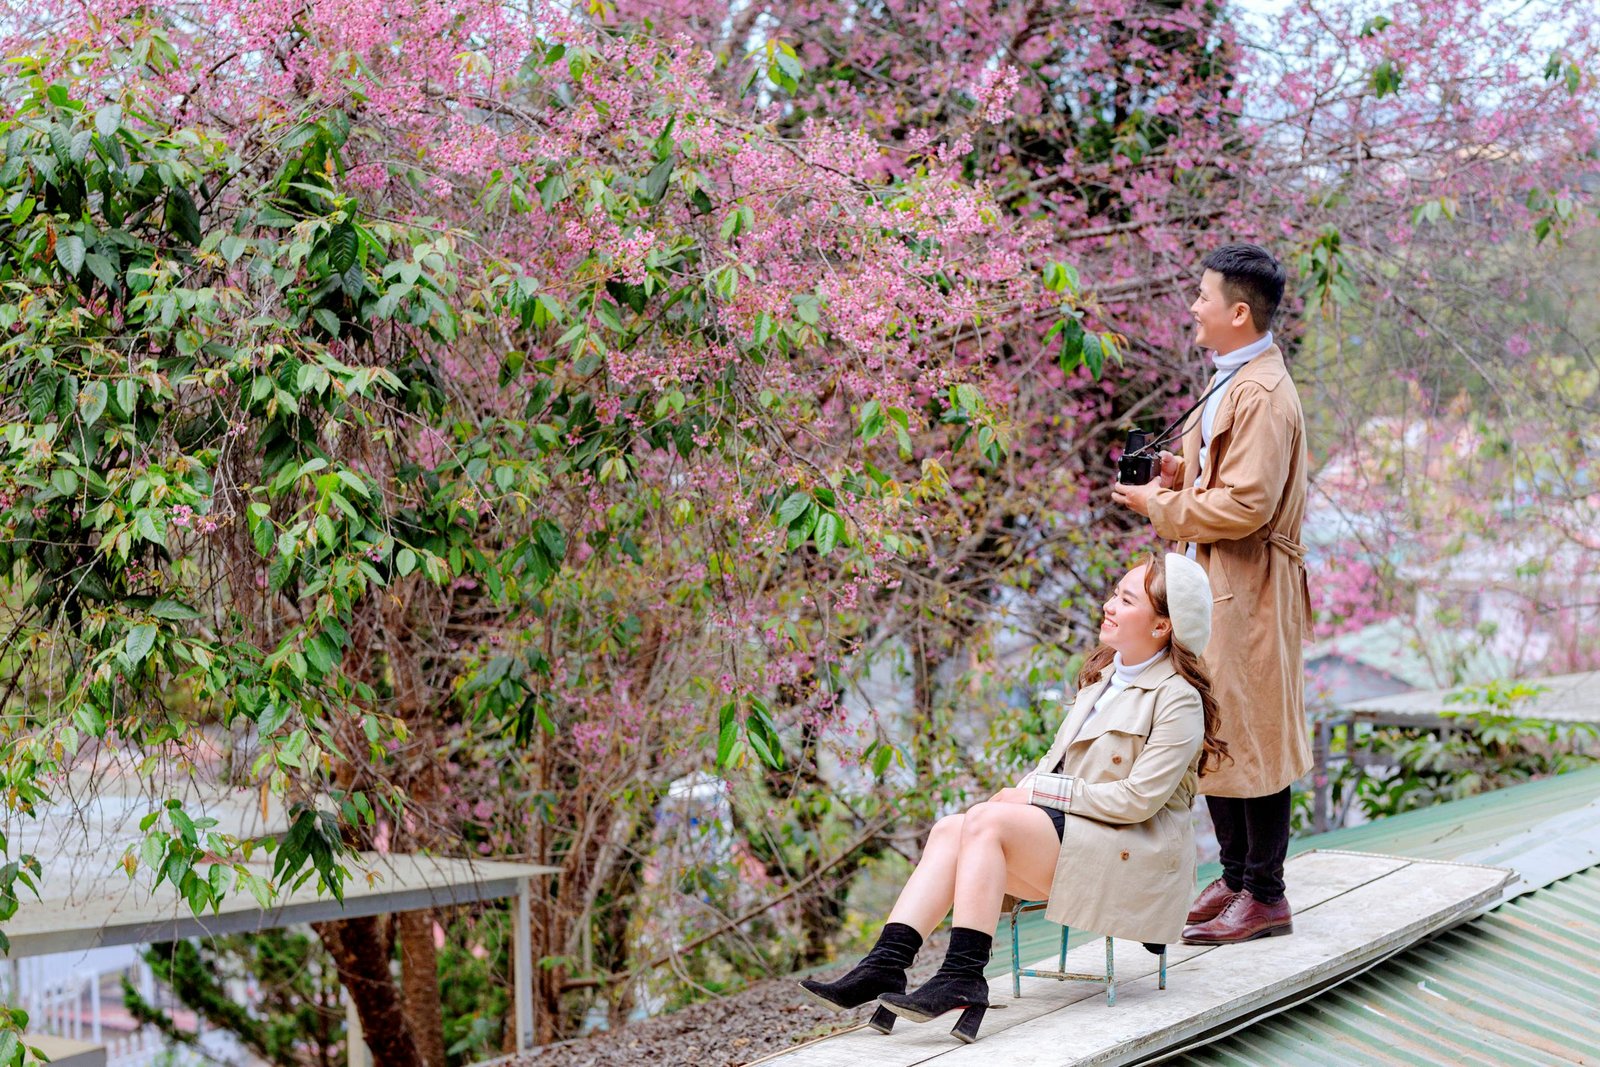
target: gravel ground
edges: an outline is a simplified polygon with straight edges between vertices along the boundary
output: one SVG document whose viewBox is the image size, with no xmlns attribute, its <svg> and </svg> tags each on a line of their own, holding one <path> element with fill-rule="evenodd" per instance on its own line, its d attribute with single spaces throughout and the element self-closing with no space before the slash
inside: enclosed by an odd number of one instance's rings
<svg viewBox="0 0 1600 1067">
<path fill-rule="evenodd" d="M 620 1029 L 548 1047 L 519 1059 L 506 1061 L 510 1067 L 738 1067 L 806 1041 L 863 1024 L 871 1013 L 870 1005 L 837 1014 L 825 1008 L 798 989 L 793 978 L 765 980 L 728 996 L 693 1004 L 667 1015 L 635 1022 Z M 910 975 L 913 986 L 930 976 L 942 959 L 948 931 L 939 931 L 923 949 Z M 824 969 L 821 976 L 831 978 L 845 972 L 847 965 Z"/>
</svg>

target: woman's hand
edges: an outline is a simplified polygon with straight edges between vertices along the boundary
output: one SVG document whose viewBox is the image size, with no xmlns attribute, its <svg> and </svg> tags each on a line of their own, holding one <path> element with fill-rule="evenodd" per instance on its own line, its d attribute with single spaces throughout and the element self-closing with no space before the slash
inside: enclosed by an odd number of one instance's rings
<svg viewBox="0 0 1600 1067">
<path fill-rule="evenodd" d="M 990 798 L 990 802 L 1024 804 L 1029 803 L 1026 792 L 1022 789 L 1017 787 L 1007 787 L 1001 789 Z"/>
</svg>

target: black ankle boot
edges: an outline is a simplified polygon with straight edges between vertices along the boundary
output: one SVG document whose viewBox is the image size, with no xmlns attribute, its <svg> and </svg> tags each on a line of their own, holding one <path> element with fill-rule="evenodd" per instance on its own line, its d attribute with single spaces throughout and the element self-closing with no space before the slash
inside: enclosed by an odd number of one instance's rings
<svg viewBox="0 0 1600 1067">
<path fill-rule="evenodd" d="M 988 983 L 983 973 L 991 954 L 993 935 L 970 929 L 954 927 L 946 957 L 938 973 L 912 993 L 884 993 L 879 1001 L 895 1014 L 919 1022 L 925 1022 L 958 1008 L 964 1009 L 952 1033 L 964 1043 L 976 1041 L 979 1026 L 988 1006 Z"/>
<path fill-rule="evenodd" d="M 806 979 L 799 983 L 812 996 L 834 1010 L 854 1008 L 870 1002 L 887 993 L 903 993 L 906 987 L 906 973 L 924 939 L 913 927 L 897 922 L 890 922 L 885 925 L 874 948 L 849 972 L 832 983 Z M 867 1024 L 885 1034 L 891 1031 L 895 1017 L 880 1006 Z"/>
</svg>

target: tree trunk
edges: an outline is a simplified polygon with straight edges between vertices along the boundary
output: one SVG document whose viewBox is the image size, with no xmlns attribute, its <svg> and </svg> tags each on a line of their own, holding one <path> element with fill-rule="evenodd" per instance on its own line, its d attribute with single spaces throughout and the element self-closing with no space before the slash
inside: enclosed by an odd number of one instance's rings
<svg viewBox="0 0 1600 1067">
<path fill-rule="evenodd" d="M 390 973 L 388 944 L 381 927 L 383 917 L 377 916 L 312 924 L 336 963 L 340 979 L 354 1003 L 375 1063 L 388 1067 L 429 1067 L 422 1057 Z"/>
<path fill-rule="evenodd" d="M 447 1067 L 443 1034 L 442 1015 L 439 992 L 436 951 L 433 935 L 434 916 L 432 911 L 408 911 L 399 915 L 398 933 L 401 961 L 401 987 L 404 1009 L 423 1060 L 430 1067 Z"/>
</svg>

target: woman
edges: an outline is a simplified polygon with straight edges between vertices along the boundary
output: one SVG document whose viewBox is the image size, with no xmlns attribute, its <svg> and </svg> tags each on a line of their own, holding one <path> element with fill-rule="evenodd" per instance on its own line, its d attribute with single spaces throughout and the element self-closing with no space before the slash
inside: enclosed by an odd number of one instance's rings
<svg viewBox="0 0 1600 1067">
<path fill-rule="evenodd" d="M 873 950 L 850 972 L 835 982 L 802 981 L 806 991 L 837 1010 L 881 1001 L 869 1025 L 887 1034 L 896 1014 L 920 1022 L 963 1008 L 953 1033 L 964 1042 L 974 1041 L 988 1002 L 987 965 L 1004 895 L 1048 900 L 1046 915 L 1054 921 L 1140 942 L 1165 944 L 1179 939 L 1193 888 L 1195 859 L 1189 811 L 1198 778 L 1227 754 L 1216 738 L 1217 713 L 1200 657 L 1210 637 L 1212 595 L 1205 571 L 1183 555 L 1165 554 L 1129 571 L 1105 605 L 1099 645 L 1088 657 L 1078 678 L 1079 692 L 1047 755 L 1020 782 L 964 813 L 939 819 Z M 914 992 L 905 993 L 906 971 L 924 940 L 952 910 L 953 930 L 940 971 Z"/>
</svg>

